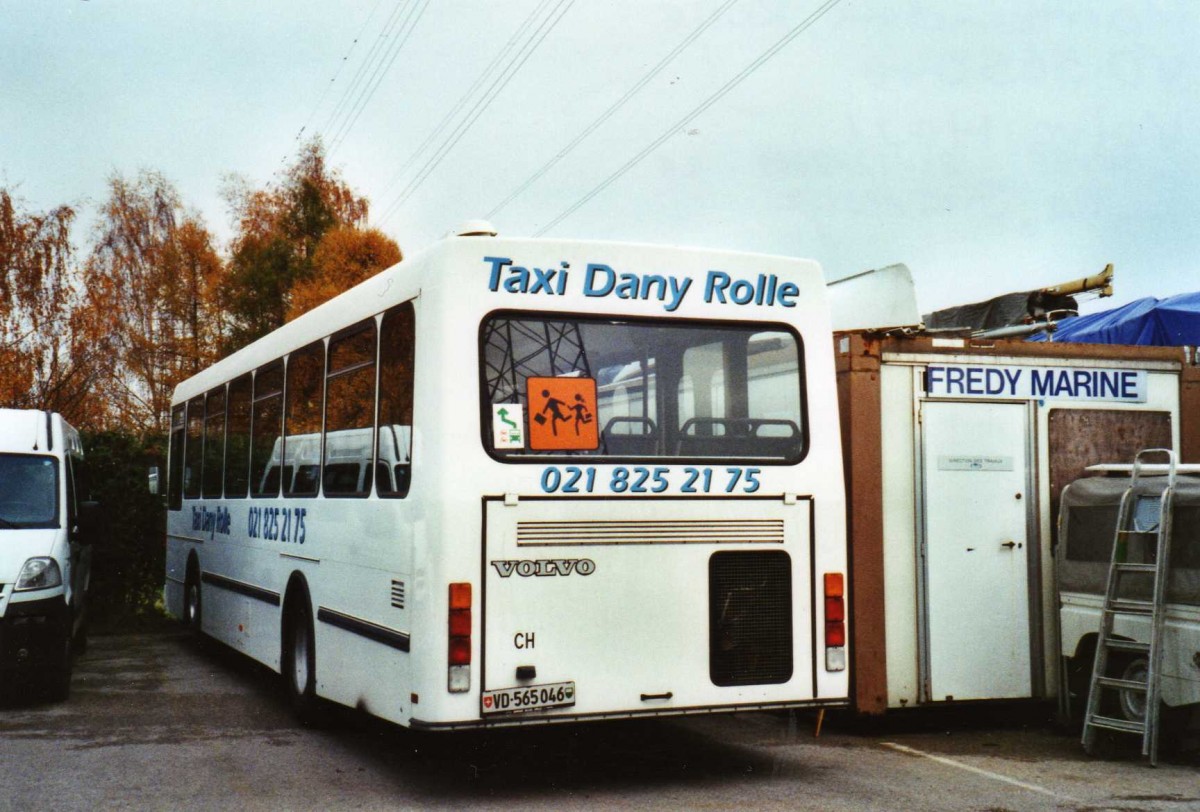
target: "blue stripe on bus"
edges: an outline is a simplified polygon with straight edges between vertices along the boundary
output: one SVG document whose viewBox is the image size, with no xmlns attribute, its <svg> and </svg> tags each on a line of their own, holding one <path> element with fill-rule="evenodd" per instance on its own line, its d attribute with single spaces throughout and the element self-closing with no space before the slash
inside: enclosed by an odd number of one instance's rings
<svg viewBox="0 0 1200 812">
<path fill-rule="evenodd" d="M 410 636 L 405 633 L 347 615 L 321 606 L 316 614 L 318 620 L 338 628 L 405 652 L 410 651 Z"/>
<path fill-rule="evenodd" d="M 274 606 L 280 606 L 281 602 L 280 594 L 254 585 L 232 579 L 209 572 L 204 572 L 201 577 L 202 582 L 264 602 Z"/>
</svg>

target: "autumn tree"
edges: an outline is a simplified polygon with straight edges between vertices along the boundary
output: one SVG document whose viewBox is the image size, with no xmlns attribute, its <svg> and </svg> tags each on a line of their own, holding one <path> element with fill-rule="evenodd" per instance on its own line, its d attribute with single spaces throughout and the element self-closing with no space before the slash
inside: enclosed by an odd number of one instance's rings
<svg viewBox="0 0 1200 812">
<path fill-rule="evenodd" d="M 377 231 L 365 229 L 369 207 L 367 199 L 353 192 L 337 170 L 328 166 L 322 141 L 316 138 L 303 145 L 295 162 L 264 188 L 257 190 L 238 178 L 228 182 L 225 194 L 234 218 L 235 235 L 231 247 L 226 296 L 232 323 L 230 351 L 263 336 L 312 306 L 399 260 L 400 252 L 394 241 Z"/>
<path fill-rule="evenodd" d="M 63 205 L 44 212 L 31 211 L 7 189 L 0 189 L 0 406 L 15 408 L 34 408 L 60 411 L 77 424 L 98 424 L 103 422 L 103 403 L 90 397 L 93 379 L 101 365 L 103 351 L 91 343 L 89 336 L 78 333 L 74 317 L 79 301 L 74 252 L 69 233 L 76 215 L 73 208 Z"/>
<path fill-rule="evenodd" d="M 376 229 L 360 229 L 340 226 L 327 232 L 318 244 L 313 257 L 311 274 L 293 285 L 286 318 L 291 320 L 401 260 L 401 252 L 395 241 Z"/>
<path fill-rule="evenodd" d="M 100 209 L 92 247 L 84 271 L 88 300 L 78 319 L 83 330 L 101 337 L 109 349 L 111 365 L 104 382 L 104 393 L 122 426 L 142 431 L 165 433 L 172 391 L 179 381 L 197 372 L 217 358 L 225 335 L 225 323 L 220 296 L 224 266 L 199 215 L 185 207 L 174 185 L 158 172 L 144 170 L 131 180 L 115 173 L 109 180 L 109 196 Z"/>
</svg>

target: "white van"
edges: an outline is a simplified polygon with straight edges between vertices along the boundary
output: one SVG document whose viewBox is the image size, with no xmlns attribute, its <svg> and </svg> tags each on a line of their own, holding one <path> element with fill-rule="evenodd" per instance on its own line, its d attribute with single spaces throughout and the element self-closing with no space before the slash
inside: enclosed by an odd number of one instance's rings
<svg viewBox="0 0 1200 812">
<path fill-rule="evenodd" d="M 58 414 L 43 411 L 0 409 L 0 679 L 0 691 L 17 677 L 45 685 L 53 699 L 65 699 L 69 692 L 73 651 L 85 644 L 85 600 L 90 574 L 91 545 L 98 507 L 90 500 L 79 433 Z"/>
</svg>

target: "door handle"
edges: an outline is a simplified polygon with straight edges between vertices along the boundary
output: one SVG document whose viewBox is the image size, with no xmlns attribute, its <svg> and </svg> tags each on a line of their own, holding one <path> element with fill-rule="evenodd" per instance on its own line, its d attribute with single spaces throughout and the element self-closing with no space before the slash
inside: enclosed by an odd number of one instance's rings
<svg viewBox="0 0 1200 812">
<path fill-rule="evenodd" d="M 1010 540 L 1001 544 L 1001 546 L 1010 549 L 1010 550 L 1017 546 L 1016 542 Z"/>
</svg>

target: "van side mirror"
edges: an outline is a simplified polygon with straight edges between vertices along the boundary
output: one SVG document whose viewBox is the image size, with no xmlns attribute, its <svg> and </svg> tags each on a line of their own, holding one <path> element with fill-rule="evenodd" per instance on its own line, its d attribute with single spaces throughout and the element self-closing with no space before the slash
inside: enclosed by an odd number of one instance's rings
<svg viewBox="0 0 1200 812">
<path fill-rule="evenodd" d="M 160 470 L 158 466 L 151 466 L 148 471 L 148 487 L 150 495 L 160 495 Z"/>
<path fill-rule="evenodd" d="M 94 544 L 101 535 L 103 514 L 102 516 L 100 503 L 92 501 L 79 502 L 76 519 L 76 540 L 84 544 Z"/>
</svg>

